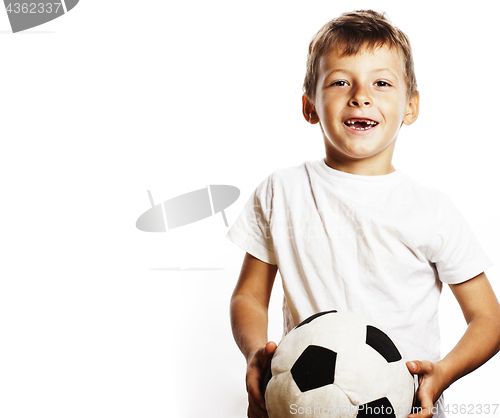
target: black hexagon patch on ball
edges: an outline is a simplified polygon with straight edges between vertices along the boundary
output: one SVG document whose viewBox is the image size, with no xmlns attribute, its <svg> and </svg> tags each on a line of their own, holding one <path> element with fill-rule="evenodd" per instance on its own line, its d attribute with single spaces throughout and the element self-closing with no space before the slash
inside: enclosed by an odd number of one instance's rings
<svg viewBox="0 0 500 418">
<path fill-rule="evenodd" d="M 334 381 L 336 358 L 337 354 L 333 351 L 326 348 L 314 345 L 309 345 L 303 352 L 297 360 L 291 369 L 291 373 L 295 381 L 301 392 L 304 392 L 325 386 L 333 383 Z"/>
</svg>

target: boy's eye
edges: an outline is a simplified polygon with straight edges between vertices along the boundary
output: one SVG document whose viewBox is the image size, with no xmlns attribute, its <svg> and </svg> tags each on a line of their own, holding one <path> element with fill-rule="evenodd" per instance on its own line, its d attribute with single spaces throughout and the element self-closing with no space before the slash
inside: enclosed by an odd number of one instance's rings
<svg viewBox="0 0 500 418">
<path fill-rule="evenodd" d="M 389 87 L 390 85 L 389 83 L 385 81 L 380 80 L 375 83 L 378 87 Z"/>
<path fill-rule="evenodd" d="M 331 84 L 333 86 L 338 86 L 343 87 L 348 85 L 348 83 L 344 80 L 338 80 L 340 81 L 336 81 Z"/>
</svg>

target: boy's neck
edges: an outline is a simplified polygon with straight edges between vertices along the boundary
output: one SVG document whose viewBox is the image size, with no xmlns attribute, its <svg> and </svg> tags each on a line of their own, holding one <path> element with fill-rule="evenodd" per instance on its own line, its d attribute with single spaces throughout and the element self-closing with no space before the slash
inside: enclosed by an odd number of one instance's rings
<svg viewBox="0 0 500 418">
<path fill-rule="evenodd" d="M 332 156 L 327 154 L 325 160 L 326 165 L 333 169 L 351 174 L 369 176 L 373 176 L 386 175 L 396 171 L 391 161 L 381 165 L 379 162 L 373 162 L 364 160 L 362 161 L 338 161 Z"/>
</svg>

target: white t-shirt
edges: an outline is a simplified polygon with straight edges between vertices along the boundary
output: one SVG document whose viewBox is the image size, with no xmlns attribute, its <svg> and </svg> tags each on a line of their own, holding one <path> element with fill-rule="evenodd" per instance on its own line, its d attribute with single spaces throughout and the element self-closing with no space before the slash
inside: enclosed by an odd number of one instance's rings
<svg viewBox="0 0 500 418">
<path fill-rule="evenodd" d="M 437 190 L 419 185 L 400 171 L 380 176 L 361 176 L 338 171 L 327 166 L 324 160 L 305 163 L 297 167 L 277 170 L 259 185 L 247 203 L 242 213 L 228 232 L 228 238 L 247 252 L 267 263 L 277 264 L 283 281 L 284 297 L 283 311 L 285 333 L 314 313 L 334 309 L 351 311 L 368 317 L 388 332 L 402 347 L 409 359 L 438 361 L 440 357 L 440 341 L 438 323 L 438 304 L 442 283 L 455 284 L 468 280 L 483 272 L 492 264 L 480 247 L 473 233 L 460 213 L 447 197 Z"/>
</svg>

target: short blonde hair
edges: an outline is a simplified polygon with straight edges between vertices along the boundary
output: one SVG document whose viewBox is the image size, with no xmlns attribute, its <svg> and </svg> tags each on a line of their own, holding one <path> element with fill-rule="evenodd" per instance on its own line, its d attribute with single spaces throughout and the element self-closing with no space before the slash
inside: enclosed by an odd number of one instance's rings
<svg viewBox="0 0 500 418">
<path fill-rule="evenodd" d="M 317 82 L 319 62 L 322 56 L 335 48 L 344 56 L 356 55 L 364 45 L 371 49 L 384 46 L 397 47 L 403 59 L 407 90 L 407 97 L 409 101 L 418 91 L 410 42 L 407 36 L 399 29 L 391 24 L 386 15 L 370 10 L 361 10 L 343 14 L 327 23 L 320 29 L 310 42 L 307 60 L 307 68 L 303 88 L 304 94 L 309 100 L 314 101 L 315 97 Z"/>
</svg>

